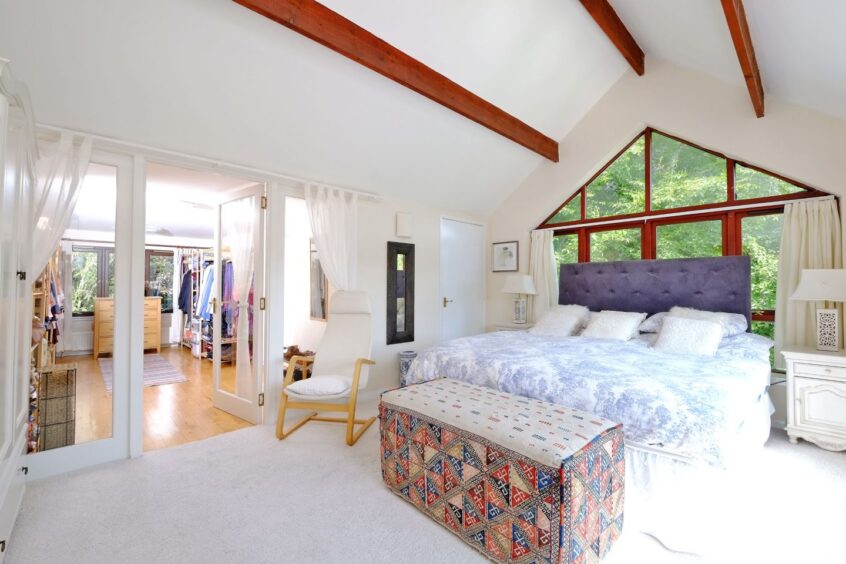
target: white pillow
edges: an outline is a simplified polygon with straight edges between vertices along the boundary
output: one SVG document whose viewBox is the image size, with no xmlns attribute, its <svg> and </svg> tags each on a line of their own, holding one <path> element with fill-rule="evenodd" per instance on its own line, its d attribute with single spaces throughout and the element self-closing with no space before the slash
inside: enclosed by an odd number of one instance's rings
<svg viewBox="0 0 846 564">
<path fill-rule="evenodd" d="M 668 314 L 668 312 L 659 312 L 647 318 L 639 327 L 639 332 L 644 333 L 658 333 L 660 330 L 662 321 Z"/>
<path fill-rule="evenodd" d="M 676 306 L 670 309 L 669 315 L 676 317 L 681 317 L 691 319 L 707 320 L 718 323 L 721 327 L 723 332 L 723 337 L 736 335 L 745 332 L 748 327 L 747 320 L 744 315 L 732 313 L 703 311 L 684 307 Z"/>
<path fill-rule="evenodd" d="M 298 395 L 318 396 L 343 394 L 351 389 L 351 378 L 339 376 L 319 376 L 305 379 L 294 382 L 285 388 Z"/>
<path fill-rule="evenodd" d="M 678 317 L 669 315 L 664 318 L 661 329 L 654 345 L 654 349 L 664 353 L 696 355 L 714 357 L 723 337 L 723 328 L 719 323 L 710 320 Z"/>
<path fill-rule="evenodd" d="M 533 334 L 560 337 L 566 337 L 572 335 L 583 326 L 590 312 L 587 307 L 576 305 L 560 305 L 553 308 L 541 317 L 541 319 L 528 331 Z"/>
<path fill-rule="evenodd" d="M 609 339 L 627 341 L 638 334 L 638 328 L 646 317 L 646 313 L 607 311 L 603 311 L 598 313 L 592 313 L 588 325 L 580 336 L 602 339 Z"/>
</svg>

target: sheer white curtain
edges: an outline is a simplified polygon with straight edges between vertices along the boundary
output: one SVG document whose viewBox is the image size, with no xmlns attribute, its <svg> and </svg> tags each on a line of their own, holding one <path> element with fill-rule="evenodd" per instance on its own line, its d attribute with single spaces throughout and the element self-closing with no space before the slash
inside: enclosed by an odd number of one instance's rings
<svg viewBox="0 0 846 564">
<path fill-rule="evenodd" d="M 233 270 L 233 291 L 232 300 L 237 303 L 236 347 L 236 392 L 239 397 L 253 398 L 255 394 L 249 344 L 249 296 L 252 285 L 254 270 L 254 237 L 256 205 L 255 195 L 223 204 L 221 215 L 223 246 L 229 245 Z M 223 273 L 221 268 L 219 274 L 223 281 Z"/>
<path fill-rule="evenodd" d="M 313 237 L 320 263 L 329 282 L 334 290 L 355 290 L 357 281 L 357 195 L 334 187 L 310 184 L 305 187 L 305 200 Z"/>
<path fill-rule="evenodd" d="M 533 230 L 531 234 L 530 259 L 529 269 L 534 281 L 537 293 L 532 300 L 532 307 L 533 321 L 537 321 L 543 314 L 558 303 L 558 278 L 556 272 L 556 263 L 554 255 L 553 239 L 554 233 L 549 230 Z"/>
<path fill-rule="evenodd" d="M 92 142 L 90 137 L 84 136 L 77 142 L 74 134 L 63 132 L 58 141 L 41 147 L 41 155 L 36 164 L 36 182 L 33 197 L 33 214 L 32 218 L 33 248 L 29 269 L 30 279 L 34 281 L 48 263 L 71 219 L 82 184 L 90 161 Z"/>
<path fill-rule="evenodd" d="M 777 291 L 775 332 L 776 350 L 775 358 L 776 366 L 783 367 L 784 362 L 780 352 L 784 346 L 792 345 L 815 346 L 815 312 L 820 303 L 789 300 L 797 286 L 803 269 L 823 269 L 842 268 L 842 237 L 841 224 L 836 202 L 832 199 L 793 202 L 785 206 L 783 230 L 780 247 Z"/>
</svg>

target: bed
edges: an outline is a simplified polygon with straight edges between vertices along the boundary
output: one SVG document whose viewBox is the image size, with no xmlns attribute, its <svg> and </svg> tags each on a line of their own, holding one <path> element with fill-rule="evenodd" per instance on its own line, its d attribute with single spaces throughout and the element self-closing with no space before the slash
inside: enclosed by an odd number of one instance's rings
<svg viewBox="0 0 846 564">
<path fill-rule="evenodd" d="M 703 508 L 713 500 L 726 497 L 732 484 L 727 471 L 765 444 L 769 433 L 771 406 L 767 392 L 770 378 L 769 340 L 750 333 L 724 338 L 714 359 L 659 353 L 650 347 L 655 334 L 645 334 L 627 343 L 579 337 L 553 338 L 523 332 L 496 332 L 449 341 L 422 352 L 408 371 L 404 385 L 442 377 L 452 378 L 587 411 L 623 423 L 627 449 L 627 492 L 640 499 L 636 527 L 657 537 L 666 545 L 679 550 L 704 552 L 698 544 L 704 524 L 681 523 L 677 517 L 681 506 Z M 571 264 L 561 266 L 559 304 L 583 304 L 595 312 L 601 309 L 658 313 L 677 305 L 706 310 L 743 314 L 751 324 L 750 265 L 748 257 L 721 257 L 715 258 Z M 697 518 L 713 521 L 713 512 L 698 508 Z"/>
</svg>

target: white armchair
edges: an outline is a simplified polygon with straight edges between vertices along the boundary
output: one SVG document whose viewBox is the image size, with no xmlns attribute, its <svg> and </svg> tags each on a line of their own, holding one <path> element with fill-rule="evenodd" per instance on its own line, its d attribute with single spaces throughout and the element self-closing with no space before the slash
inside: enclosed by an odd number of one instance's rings
<svg viewBox="0 0 846 564">
<path fill-rule="evenodd" d="M 338 291 L 331 297 L 326 328 L 315 357 L 296 356 L 290 359 L 283 387 L 278 416 L 276 435 L 281 441 L 309 421 L 347 423 L 346 443 L 352 446 L 374 421 L 375 417 L 367 419 L 355 419 L 356 406 L 358 391 L 366 387 L 369 373 L 369 365 L 376 364 L 370 359 L 372 340 L 372 325 L 369 298 L 365 292 L 351 291 Z M 303 409 L 313 411 L 293 425 L 288 431 L 284 431 L 285 417 L 287 409 Z M 320 411 L 345 412 L 347 417 L 329 417 L 317 416 Z M 292 381 L 297 364 L 302 367 L 303 379 L 296 382 Z M 312 363 L 311 376 L 307 376 L 307 366 Z M 363 425 L 357 430 L 353 430 L 356 424 Z M 348 400 L 340 403 L 335 400 Z"/>
</svg>

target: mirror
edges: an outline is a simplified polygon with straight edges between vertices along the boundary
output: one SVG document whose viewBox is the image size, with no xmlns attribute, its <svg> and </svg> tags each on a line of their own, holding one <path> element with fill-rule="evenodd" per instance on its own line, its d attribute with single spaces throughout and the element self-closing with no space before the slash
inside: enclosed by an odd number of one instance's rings
<svg viewBox="0 0 846 564">
<path fill-rule="evenodd" d="M 414 340 L 414 245 L 408 243 L 388 242 L 387 265 L 387 344 L 410 342 Z"/>
<path fill-rule="evenodd" d="M 310 240 L 310 316 L 312 320 L 316 320 L 325 321 L 327 318 L 328 302 L 328 282 L 318 258 L 317 250 L 313 240 Z"/>
</svg>

